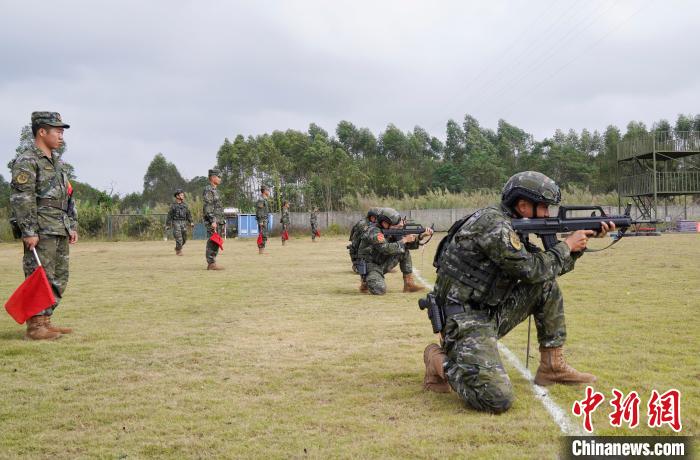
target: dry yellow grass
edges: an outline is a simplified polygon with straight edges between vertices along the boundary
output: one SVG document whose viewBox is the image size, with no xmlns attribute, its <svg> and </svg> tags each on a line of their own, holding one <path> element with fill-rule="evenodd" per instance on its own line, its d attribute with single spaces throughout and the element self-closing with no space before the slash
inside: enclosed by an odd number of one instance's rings
<svg viewBox="0 0 700 460">
<path fill-rule="evenodd" d="M 267 255 L 259 257 L 253 240 L 228 241 L 219 259 L 226 272 L 206 272 L 201 240 L 187 243 L 184 257 L 174 257 L 172 242 L 80 243 L 72 249 L 70 285 L 54 322 L 75 327 L 76 333 L 49 344 L 22 341 L 23 329 L 4 314 L 0 316 L 0 457 L 51 458 L 407 458 L 556 458 L 560 430 L 532 395 L 527 382 L 510 369 L 518 398 L 512 410 L 498 417 L 465 409 L 456 396 L 425 393 L 421 389 L 423 373 L 422 350 L 433 337 L 426 316 L 416 307 L 417 294 L 401 294 L 401 273 L 388 275 L 389 293 L 381 298 L 358 294 L 358 278 L 351 273 L 343 238 L 323 238 L 313 245 L 308 238 L 293 238 L 285 248 L 271 238 Z M 584 256 L 576 271 L 562 279 L 567 309 L 570 359 L 575 365 L 600 376 L 596 389 L 608 395 L 612 387 L 646 393 L 651 389 L 679 388 L 683 393 L 683 434 L 695 434 L 700 420 L 698 387 L 700 240 L 696 234 L 624 240 L 608 252 Z M 1 244 L 0 249 L 0 297 L 5 299 L 21 281 L 19 244 Z M 566 410 L 583 395 L 582 388 L 554 387 L 552 395 Z M 430 279 L 433 243 L 425 252 L 414 253 L 414 265 Z M 525 326 L 518 327 L 504 342 L 523 357 Z M 594 422 L 600 433 L 623 434 L 624 430 L 606 430 L 605 409 L 597 412 Z M 633 434 L 670 432 L 640 428 Z"/>
</svg>

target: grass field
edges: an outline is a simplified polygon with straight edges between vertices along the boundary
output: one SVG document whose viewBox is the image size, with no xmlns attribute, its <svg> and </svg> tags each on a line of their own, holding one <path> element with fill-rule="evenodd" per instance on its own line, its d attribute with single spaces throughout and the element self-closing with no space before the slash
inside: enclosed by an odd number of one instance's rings
<svg viewBox="0 0 700 460">
<path fill-rule="evenodd" d="M 77 332 L 49 344 L 23 341 L 23 329 L 4 313 L 0 317 L 0 458 L 406 458 L 557 458 L 561 432 L 533 394 L 529 383 L 506 363 L 518 397 L 511 411 L 497 417 L 464 408 L 455 394 L 441 395 L 422 392 L 422 349 L 433 339 L 428 320 L 415 304 L 420 294 L 403 294 L 399 272 L 388 275 L 388 295 L 379 298 L 358 293 L 358 278 L 351 273 L 343 238 L 323 238 L 316 244 L 295 237 L 283 248 L 277 239 L 270 239 L 268 255 L 258 256 L 254 240 L 228 241 L 219 259 L 226 271 L 206 272 L 203 241 L 188 242 L 184 257 L 174 257 L 173 242 L 80 243 L 72 248 L 71 281 L 54 323 L 74 327 Z M 599 376 L 595 388 L 607 397 L 593 417 L 597 434 L 674 434 L 670 428 L 647 428 L 645 407 L 651 390 L 681 390 L 683 435 L 697 435 L 700 418 L 700 235 L 666 235 L 654 238 L 628 238 L 607 251 L 582 257 L 576 270 L 560 280 L 565 296 L 568 330 L 567 357 L 574 366 Z M 634 430 L 612 429 L 607 420 L 612 388 L 639 392 L 642 401 L 641 426 Z M 0 297 L 4 301 L 22 280 L 19 244 L 1 244 L 0 249 Z M 550 389 L 553 399 L 570 415 L 573 401 L 584 397 L 583 388 L 555 386 Z M 435 280 L 431 264 L 435 241 L 424 251 L 413 252 L 414 265 L 430 283 Z M 503 340 L 524 362 L 526 322 Z"/>
</svg>

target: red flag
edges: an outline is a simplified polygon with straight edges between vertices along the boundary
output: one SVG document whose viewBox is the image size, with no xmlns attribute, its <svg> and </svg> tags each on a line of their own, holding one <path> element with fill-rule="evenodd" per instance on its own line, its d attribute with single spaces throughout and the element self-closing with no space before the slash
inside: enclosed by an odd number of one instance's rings
<svg viewBox="0 0 700 460">
<path fill-rule="evenodd" d="M 257 240 L 257 244 L 258 246 L 262 246 L 263 242 L 263 237 L 262 233 L 259 233 Z"/>
<path fill-rule="evenodd" d="M 56 303 L 54 295 L 43 267 L 39 266 L 31 275 L 26 278 L 10 297 L 5 304 L 5 308 L 10 316 L 14 318 L 17 323 L 22 324 L 28 319 Z"/>
<path fill-rule="evenodd" d="M 315 235 L 318 237 L 322 236 L 321 235 L 319 230 L 318 229 L 315 231 Z"/>
<path fill-rule="evenodd" d="M 287 229 L 286 231 L 285 229 L 282 233 L 282 239 L 285 240 L 289 240 L 289 237 Z"/>
<path fill-rule="evenodd" d="M 217 233 L 214 233 L 210 238 L 210 240 L 214 243 L 219 246 L 219 247 L 223 252 L 223 240 L 221 236 Z"/>
</svg>

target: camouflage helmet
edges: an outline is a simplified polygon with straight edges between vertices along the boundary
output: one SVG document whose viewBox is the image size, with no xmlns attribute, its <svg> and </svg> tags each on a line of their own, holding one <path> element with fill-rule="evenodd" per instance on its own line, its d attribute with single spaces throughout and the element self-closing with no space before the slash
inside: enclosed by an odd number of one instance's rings
<svg viewBox="0 0 700 460">
<path fill-rule="evenodd" d="M 177 197 L 180 193 L 184 193 L 184 190 L 180 188 L 179 188 L 174 191 L 174 197 Z"/>
<path fill-rule="evenodd" d="M 401 219 L 399 212 L 392 208 L 380 208 L 380 211 L 377 217 L 377 223 L 381 224 L 381 222 L 386 222 L 392 225 L 396 225 L 400 223 Z"/>
<path fill-rule="evenodd" d="M 549 205 L 559 205 L 561 198 L 561 194 L 559 186 L 549 177 L 541 173 L 533 171 L 525 171 L 513 175 L 506 183 L 502 192 L 502 204 L 508 207 L 513 207 L 518 199 L 526 199 L 536 203 L 545 203 Z"/>
<path fill-rule="evenodd" d="M 373 207 L 369 209 L 366 216 L 368 218 L 373 217 L 377 217 L 381 214 L 382 210 L 382 208 L 378 207 Z"/>
</svg>

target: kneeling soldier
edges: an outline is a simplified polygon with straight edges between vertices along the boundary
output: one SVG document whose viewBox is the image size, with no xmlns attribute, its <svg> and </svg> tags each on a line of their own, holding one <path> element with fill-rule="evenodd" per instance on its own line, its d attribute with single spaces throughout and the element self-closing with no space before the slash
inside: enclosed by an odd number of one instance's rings
<svg viewBox="0 0 700 460">
<path fill-rule="evenodd" d="M 422 291 L 424 288 L 415 284 L 412 275 L 412 263 L 409 249 L 417 249 L 421 238 L 432 234 L 433 230 L 429 228 L 423 235 L 406 235 L 397 241 L 389 241 L 382 231 L 391 228 L 400 228 L 404 225 L 398 212 L 391 208 L 383 208 L 377 217 L 377 223 L 369 226 L 362 236 L 358 250 L 358 271 L 362 279 L 360 287 L 360 292 L 369 292 L 375 295 L 383 295 L 386 291 L 386 283 L 383 276 L 398 264 L 403 275 L 404 283 L 404 292 L 413 292 Z"/>
<path fill-rule="evenodd" d="M 350 243 L 347 247 L 351 260 L 353 271 L 357 273 L 356 263 L 358 258 L 357 254 L 362 236 L 369 227 L 372 224 L 376 223 L 377 217 L 381 211 L 381 208 L 373 207 L 368 210 L 366 217 L 360 220 L 352 227 L 349 239 Z"/>
<path fill-rule="evenodd" d="M 532 314 L 535 320 L 541 358 L 534 382 L 540 385 L 590 383 L 596 380 L 592 374 L 579 372 L 565 361 L 562 349 L 566 336 L 563 297 L 556 278 L 572 270 L 594 232 L 589 230 L 576 231 L 547 251 L 542 251 L 513 230 L 511 218 L 549 217 L 549 205 L 557 205 L 560 201 L 560 190 L 553 180 L 540 173 L 529 171 L 516 174 L 505 184 L 500 205 L 481 209 L 454 226 L 440 245 L 436 256 L 437 278 L 433 293 L 435 302 L 442 310 L 446 319 L 442 332 L 442 345 L 431 344 L 423 351 L 426 370 L 423 388 L 437 392 L 449 392 L 451 387 L 466 404 L 475 409 L 500 414 L 512 406 L 514 398 L 512 385 L 500 359 L 496 342 Z M 599 237 L 604 236 L 615 225 L 603 223 Z"/>
</svg>

